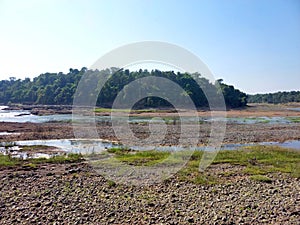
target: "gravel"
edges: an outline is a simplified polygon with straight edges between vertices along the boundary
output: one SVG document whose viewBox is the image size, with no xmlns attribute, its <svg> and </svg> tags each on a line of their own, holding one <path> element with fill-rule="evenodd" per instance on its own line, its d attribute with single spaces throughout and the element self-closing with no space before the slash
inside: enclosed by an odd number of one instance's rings
<svg viewBox="0 0 300 225">
<path fill-rule="evenodd" d="M 268 175 L 272 182 L 266 183 L 251 180 L 246 176 L 235 179 L 229 179 L 221 184 L 207 185 L 199 185 L 188 182 L 180 182 L 176 176 L 161 183 L 149 186 L 134 186 L 118 184 L 107 180 L 85 163 L 59 165 L 41 164 L 37 170 L 25 171 L 20 168 L 6 168 L 0 172 L 0 224 L 299 224 L 300 218 L 300 183 L 298 179 L 279 173 Z M 211 169 L 213 173 L 224 170 L 224 165 L 215 165 Z M 234 166 L 230 168 L 235 171 Z"/>
</svg>

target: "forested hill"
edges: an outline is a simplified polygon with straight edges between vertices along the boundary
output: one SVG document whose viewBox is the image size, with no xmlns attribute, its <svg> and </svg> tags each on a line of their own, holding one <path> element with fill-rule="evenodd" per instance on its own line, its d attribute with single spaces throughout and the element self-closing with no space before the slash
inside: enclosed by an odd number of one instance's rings
<svg viewBox="0 0 300 225">
<path fill-rule="evenodd" d="M 300 102 L 300 91 L 292 91 L 288 92 L 281 92 L 262 94 L 248 95 L 248 102 L 251 103 L 269 103 L 276 104 L 281 103 L 296 102 Z"/>
<path fill-rule="evenodd" d="M 32 80 L 28 78 L 23 80 L 12 77 L 8 80 L 4 80 L 0 81 L 0 104 L 7 104 L 12 103 L 33 104 L 56 105 L 73 105 L 73 97 L 79 82 L 84 73 L 89 72 L 85 67 L 80 70 L 76 69 L 70 69 L 69 73 L 45 73 L 40 75 Z M 98 74 L 110 73 L 110 77 L 102 89 L 98 99 L 98 106 L 107 107 L 111 107 L 116 96 L 123 87 L 132 81 L 142 77 L 153 76 L 166 78 L 179 84 L 188 94 L 194 102 L 197 107 L 204 107 L 209 105 L 203 92 L 199 87 L 197 82 L 201 84 L 206 90 L 212 90 L 216 91 L 216 87 L 205 78 L 201 77 L 198 73 L 193 74 L 183 73 L 175 73 L 172 71 L 165 71 L 153 70 L 150 72 L 146 70 L 131 71 L 113 68 L 103 71 L 99 71 Z M 224 84 L 222 80 L 218 80 L 224 95 L 227 106 L 233 108 L 246 106 L 247 102 L 247 95 L 231 86 Z M 139 101 L 140 107 L 158 107 L 169 106 L 167 102 L 159 98 L 151 97 Z"/>
</svg>

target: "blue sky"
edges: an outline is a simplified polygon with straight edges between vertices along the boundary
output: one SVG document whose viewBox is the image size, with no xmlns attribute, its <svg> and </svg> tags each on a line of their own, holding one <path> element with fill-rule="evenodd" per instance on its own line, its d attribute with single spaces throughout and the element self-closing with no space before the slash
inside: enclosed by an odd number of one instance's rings
<svg viewBox="0 0 300 225">
<path fill-rule="evenodd" d="M 7 79 L 12 76 L 20 78 L 33 77 L 45 72 L 66 72 L 71 68 L 89 67 L 99 58 L 116 47 L 138 41 L 151 40 L 163 41 L 176 44 L 193 52 L 208 66 L 217 78 L 223 78 L 225 83 L 232 84 L 239 89 L 248 93 L 261 93 L 288 90 L 300 90 L 300 0 L 226 0 L 212 1 L 130 0 L 123 1 L 45 0 L 0 0 L 0 24 L 1 30 L 0 41 L 0 79 Z"/>
</svg>

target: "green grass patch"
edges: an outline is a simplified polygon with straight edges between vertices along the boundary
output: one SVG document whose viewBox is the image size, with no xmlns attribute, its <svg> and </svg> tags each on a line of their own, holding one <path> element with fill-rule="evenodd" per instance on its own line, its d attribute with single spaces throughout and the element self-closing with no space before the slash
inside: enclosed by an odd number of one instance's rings
<svg viewBox="0 0 300 225">
<path fill-rule="evenodd" d="M 253 175 L 249 177 L 251 178 L 250 179 L 254 180 L 255 181 L 267 183 L 271 183 L 273 181 L 271 179 L 265 176 L 261 175 Z"/>
<path fill-rule="evenodd" d="M 170 152 L 162 151 L 151 150 L 147 151 L 136 151 L 128 153 L 122 152 L 125 154 L 117 154 L 115 158 L 125 163 L 128 163 L 129 165 L 144 166 L 150 166 L 158 163 L 161 162 L 167 158 L 170 154 Z"/>
<path fill-rule="evenodd" d="M 80 162 L 84 160 L 81 154 L 76 154 L 70 153 L 70 154 L 54 156 L 47 159 L 45 158 L 29 159 L 23 160 L 16 158 L 12 158 L 11 156 L 5 155 L 1 155 L 0 153 L 0 167 L 5 167 L 22 166 L 30 168 L 36 168 L 37 164 L 46 163 L 59 164 Z"/>
<path fill-rule="evenodd" d="M 20 165 L 20 161 L 17 159 L 9 157 L 11 156 L 5 155 L 1 155 L 0 153 L 0 167 L 8 167 Z"/>
<path fill-rule="evenodd" d="M 300 123 L 300 117 L 286 117 L 286 119 L 293 123 Z"/>
<path fill-rule="evenodd" d="M 118 155 L 122 155 L 126 154 L 130 152 L 133 152 L 133 150 L 127 148 L 119 147 L 112 147 L 114 148 L 110 148 L 106 151 L 109 153 L 112 153 Z"/>
<path fill-rule="evenodd" d="M 238 173 L 243 176 L 253 176 L 255 180 L 258 177 L 262 177 L 270 173 L 277 173 L 275 172 L 287 173 L 294 177 L 300 177 L 300 152 L 275 146 L 251 146 L 242 148 L 239 150 L 223 150 L 218 153 L 212 165 L 225 164 L 223 163 L 242 166 L 242 169 L 234 173 Z M 182 160 L 188 160 L 187 164 L 176 174 L 180 181 L 187 181 L 199 184 L 212 184 L 217 183 L 221 180 L 217 177 L 219 175 L 224 178 L 234 175 L 231 171 L 223 172 L 225 171 L 218 171 L 216 175 L 212 175 L 209 170 L 203 172 L 199 172 L 199 164 L 203 155 L 203 151 L 196 151 L 192 153 L 189 151 L 180 151 L 175 154 L 171 154 L 170 152 L 156 151 L 155 150 L 149 151 L 131 151 L 127 149 L 122 149 L 117 148 L 108 150 L 115 155 L 115 158 L 130 165 L 143 166 L 151 166 L 161 162 L 161 165 L 176 165 L 176 163 L 182 163 Z"/>
<path fill-rule="evenodd" d="M 234 165 L 240 165 L 244 167 L 244 169 L 240 171 L 241 175 L 258 176 L 263 176 L 270 173 L 278 172 L 287 173 L 294 177 L 300 178 L 300 152 L 289 149 L 286 149 L 274 146 L 253 146 L 249 147 L 246 147 L 239 150 L 224 150 L 219 152 L 216 157 L 212 164 L 214 165 L 228 163 Z M 207 173 L 199 173 L 199 164 L 202 157 L 203 153 L 202 151 L 195 151 L 186 166 L 182 169 L 178 173 L 179 178 L 184 181 L 191 181 L 195 183 L 204 183 L 209 184 L 214 183 L 220 181 L 215 176 L 209 176 L 209 167 Z M 219 173 L 223 176 L 224 172 Z M 226 172 L 231 175 L 231 172 Z"/>
</svg>

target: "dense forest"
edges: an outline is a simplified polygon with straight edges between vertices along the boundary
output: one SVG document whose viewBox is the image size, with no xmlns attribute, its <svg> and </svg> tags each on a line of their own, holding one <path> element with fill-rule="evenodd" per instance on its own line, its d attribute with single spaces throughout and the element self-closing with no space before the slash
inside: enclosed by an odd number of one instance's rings
<svg viewBox="0 0 300 225">
<path fill-rule="evenodd" d="M 216 90 L 216 85 L 211 83 L 205 78 L 198 73 L 191 74 L 168 71 L 153 70 L 150 72 L 146 70 L 132 71 L 114 68 L 96 72 L 87 70 L 85 67 L 80 70 L 76 69 L 70 69 L 68 74 L 60 73 L 45 73 L 40 75 L 32 80 L 28 78 L 23 80 L 12 77 L 8 80 L 4 80 L 0 81 L 0 104 L 7 104 L 13 103 L 32 104 L 57 105 L 69 105 L 73 104 L 74 93 L 80 80 L 84 74 L 97 74 L 94 76 L 100 76 L 105 74 L 109 74 L 109 78 L 103 87 L 98 97 L 97 105 L 103 107 L 111 107 L 118 93 L 128 84 L 136 79 L 151 76 L 163 77 L 175 82 L 182 87 L 191 98 L 197 107 L 207 107 L 208 103 L 205 95 L 203 89 L 212 91 L 220 94 L 222 90 L 227 107 L 233 108 L 246 106 L 247 102 L 247 95 L 231 86 L 224 84 L 222 79 L 217 81 L 221 89 Z M 170 106 L 168 102 L 160 98 L 154 97 L 149 97 L 139 102 L 140 107 L 155 107 Z M 95 80 L 102 80 L 96 79 L 92 79 L 92 83 Z M 200 89 L 198 83 L 202 84 Z M 98 84 L 94 84 L 96 88 Z"/>
<path fill-rule="evenodd" d="M 300 91 L 291 91 L 289 92 L 281 92 L 262 94 L 248 95 L 248 102 L 251 103 L 270 103 L 275 104 L 293 102 L 300 102 Z"/>
</svg>

